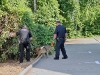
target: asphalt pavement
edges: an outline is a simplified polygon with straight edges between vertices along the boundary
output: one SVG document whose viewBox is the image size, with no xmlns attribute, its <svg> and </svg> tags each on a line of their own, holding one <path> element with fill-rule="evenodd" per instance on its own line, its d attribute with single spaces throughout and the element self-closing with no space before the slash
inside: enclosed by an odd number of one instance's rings
<svg viewBox="0 0 100 75">
<path fill-rule="evenodd" d="M 65 43 L 65 46 L 68 57 L 68 59 L 62 59 L 63 55 L 62 57 L 62 53 L 60 53 L 60 58 L 61 59 L 57 60 L 52 59 L 54 58 L 54 54 L 49 56 L 47 59 L 44 55 L 34 66 L 33 64 L 32 68 L 24 75 L 100 75 L 100 43 L 97 41 L 100 41 L 99 38 L 96 40 L 93 38 L 89 39 L 91 38 L 87 39 L 80 39 L 80 42 L 78 39 L 77 44 L 75 39 L 74 38 L 74 43 L 71 43 L 71 40 L 67 40 L 69 41 Z"/>
</svg>

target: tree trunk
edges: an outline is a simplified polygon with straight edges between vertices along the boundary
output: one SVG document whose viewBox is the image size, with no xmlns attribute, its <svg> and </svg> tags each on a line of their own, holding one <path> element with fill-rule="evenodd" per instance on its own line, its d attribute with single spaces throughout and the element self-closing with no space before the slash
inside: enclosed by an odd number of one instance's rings
<svg viewBox="0 0 100 75">
<path fill-rule="evenodd" d="M 36 0 L 34 0 L 34 12 L 36 12 Z"/>
</svg>

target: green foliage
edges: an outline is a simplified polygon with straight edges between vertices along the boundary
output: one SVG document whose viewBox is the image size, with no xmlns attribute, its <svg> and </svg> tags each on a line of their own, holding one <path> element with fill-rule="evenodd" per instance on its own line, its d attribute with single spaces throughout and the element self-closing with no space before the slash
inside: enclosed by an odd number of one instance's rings
<svg viewBox="0 0 100 75">
<path fill-rule="evenodd" d="M 48 26 L 49 25 L 54 25 L 56 20 L 61 19 L 62 20 L 63 19 L 61 15 L 58 13 L 60 13 L 59 9 L 59 5 L 57 1 L 55 0 L 37 0 L 37 10 L 35 14 L 34 19 L 36 23 L 43 24 Z"/>
<path fill-rule="evenodd" d="M 15 45 L 11 44 L 13 43 L 12 39 L 13 41 L 13 37 L 11 40 L 9 36 L 8 37 L 9 32 L 13 31 L 12 32 L 17 30 L 18 28 L 18 26 L 19 22 L 18 24 L 19 20 L 16 20 L 16 18 L 17 16 L 13 14 L 0 14 L 2 15 L 0 19 L 0 26 L 1 24 L 0 28 L 1 32 L 0 30 L 0 53 L 1 55 L 0 56 L 1 60 L 6 60 L 7 55 L 5 54 L 10 52 L 8 50 L 11 48 L 9 47 L 13 47 L 14 50 L 16 49 L 14 49 Z M 14 52 L 16 51 L 12 51 Z M 9 39 L 9 40 L 8 41 L 8 39 Z M 16 44 L 16 43 L 15 42 L 15 44 Z"/>
<path fill-rule="evenodd" d="M 12 12 L 16 14 L 23 14 L 23 12 L 27 11 L 31 11 L 30 7 L 29 9 L 27 5 L 29 4 L 28 3 L 27 0 L 1 0 L 2 6 L 1 4 L 1 8 L 3 11 Z"/>
<path fill-rule="evenodd" d="M 53 32 L 54 31 L 53 27 L 48 27 L 44 25 L 38 25 L 38 27 L 36 31 L 37 32 L 39 33 L 36 33 L 37 41 L 38 45 L 42 45 L 51 44 L 52 40 Z"/>
<path fill-rule="evenodd" d="M 58 1 L 60 5 L 60 11 L 61 15 L 65 18 L 65 21 L 63 21 L 63 24 L 69 28 L 71 28 L 71 31 L 69 35 L 71 35 L 68 37 L 78 36 L 76 37 L 85 36 L 89 36 L 94 35 L 94 31 L 96 33 L 95 27 L 96 28 L 97 28 L 98 29 L 96 30 L 100 30 L 100 28 L 98 28 L 96 27 L 99 27 L 99 22 L 95 22 L 100 19 L 98 18 L 97 18 L 100 13 L 100 1 L 98 0 L 66 0 L 68 1 L 64 0 L 58 0 Z"/>
<path fill-rule="evenodd" d="M 16 32 L 19 28 L 21 20 L 22 17 L 25 12 L 27 11 L 31 13 L 32 13 L 31 9 L 26 5 L 28 5 L 27 0 L 1 0 L 0 3 L 0 59 L 2 60 L 6 60 L 9 55 L 12 54 L 16 55 L 18 52 L 18 43 L 17 45 L 18 41 L 17 43 L 17 38 L 11 38 L 8 36 L 9 32 Z"/>
</svg>

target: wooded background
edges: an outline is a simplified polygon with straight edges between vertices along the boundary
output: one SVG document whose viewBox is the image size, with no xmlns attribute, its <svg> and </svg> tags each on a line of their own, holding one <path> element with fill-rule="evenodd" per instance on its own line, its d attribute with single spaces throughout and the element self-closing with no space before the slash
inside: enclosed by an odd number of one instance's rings
<svg viewBox="0 0 100 75">
<path fill-rule="evenodd" d="M 31 51 L 31 55 L 33 55 L 33 51 L 32 50 L 36 47 L 41 45 L 50 44 L 52 40 L 53 34 L 55 27 L 55 22 L 56 20 L 60 20 L 64 26 L 66 26 L 68 34 L 68 38 L 86 37 L 88 37 L 95 36 L 100 34 L 100 0 L 0 0 L 0 60 L 1 62 L 7 59 L 12 57 L 12 55 L 15 55 L 16 58 L 18 54 L 18 44 L 17 37 L 14 37 L 12 38 L 7 35 L 9 32 L 15 32 L 19 30 L 20 26 L 25 25 L 23 24 L 27 25 L 31 32 L 33 36 L 33 40 L 31 42 L 31 47 L 32 47 Z"/>
</svg>

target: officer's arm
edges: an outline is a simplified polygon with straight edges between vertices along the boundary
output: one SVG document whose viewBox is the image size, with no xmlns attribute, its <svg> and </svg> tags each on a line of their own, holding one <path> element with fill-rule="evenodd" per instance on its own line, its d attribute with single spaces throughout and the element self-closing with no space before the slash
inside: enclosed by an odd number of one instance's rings
<svg viewBox="0 0 100 75">
<path fill-rule="evenodd" d="M 54 41 L 56 38 L 57 34 L 54 34 L 53 39 Z"/>
<path fill-rule="evenodd" d="M 31 32 L 29 32 L 29 36 L 30 40 L 32 40 L 32 36 Z"/>
<path fill-rule="evenodd" d="M 53 42 L 56 38 L 57 36 L 57 26 L 54 32 L 53 38 Z"/>
<path fill-rule="evenodd" d="M 67 33 L 65 33 L 65 40 L 67 40 Z"/>
<path fill-rule="evenodd" d="M 67 31 L 65 27 L 65 42 L 67 39 Z"/>
<path fill-rule="evenodd" d="M 11 32 L 9 35 L 10 37 L 14 37 L 19 35 L 20 34 L 20 30 L 15 33 Z"/>
<path fill-rule="evenodd" d="M 12 33 L 12 32 L 8 35 L 11 37 L 15 37 L 16 35 L 16 33 Z"/>
</svg>

